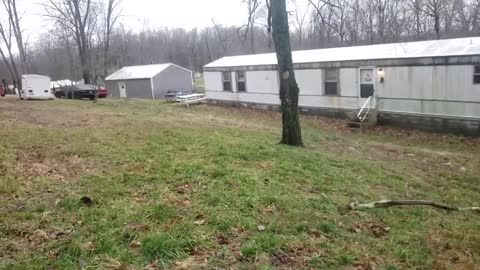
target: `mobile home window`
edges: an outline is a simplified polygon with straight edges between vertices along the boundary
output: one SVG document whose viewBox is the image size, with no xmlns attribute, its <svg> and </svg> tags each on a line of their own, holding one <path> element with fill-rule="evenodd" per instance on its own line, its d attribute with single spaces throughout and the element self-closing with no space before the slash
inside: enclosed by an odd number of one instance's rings
<svg viewBox="0 0 480 270">
<path fill-rule="evenodd" d="M 325 95 L 332 95 L 337 96 L 338 94 L 338 70 L 336 69 L 326 69 L 325 72 L 325 81 L 324 83 Z"/>
<path fill-rule="evenodd" d="M 232 91 L 232 79 L 231 72 L 223 72 L 222 74 L 223 86 L 223 90 L 226 91 Z"/>
<path fill-rule="evenodd" d="M 480 84 L 480 66 L 475 66 L 474 69 L 474 84 Z"/>
<path fill-rule="evenodd" d="M 245 72 L 243 71 L 239 71 L 241 72 L 236 72 L 237 86 L 237 91 L 240 92 L 246 92 L 246 81 Z"/>
</svg>

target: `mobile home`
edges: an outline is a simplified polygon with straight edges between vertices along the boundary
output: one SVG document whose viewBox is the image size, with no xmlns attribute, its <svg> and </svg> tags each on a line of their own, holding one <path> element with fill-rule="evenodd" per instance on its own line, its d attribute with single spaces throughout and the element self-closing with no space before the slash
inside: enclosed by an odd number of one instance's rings
<svg viewBox="0 0 480 270">
<path fill-rule="evenodd" d="M 302 112 L 341 116 L 357 115 L 367 107 L 376 113 L 377 123 L 475 135 L 480 135 L 480 38 L 468 38 L 376 45 L 301 51 L 292 52 L 296 77 L 300 90 L 299 103 Z M 275 53 L 254 55 L 225 57 L 204 66 L 204 74 L 206 95 L 210 103 L 238 105 L 267 108 L 279 107 L 279 77 L 276 68 L 277 61 Z"/>
<path fill-rule="evenodd" d="M 55 99 L 50 88 L 50 78 L 46 76 L 32 74 L 22 75 L 22 83 L 21 98 L 29 100 L 32 99 Z"/>
</svg>

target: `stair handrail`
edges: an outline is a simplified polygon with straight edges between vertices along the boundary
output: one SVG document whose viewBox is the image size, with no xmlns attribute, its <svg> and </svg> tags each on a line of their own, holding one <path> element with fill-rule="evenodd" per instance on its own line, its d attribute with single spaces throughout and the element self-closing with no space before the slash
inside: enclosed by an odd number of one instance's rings
<svg viewBox="0 0 480 270">
<path fill-rule="evenodd" d="M 357 116 L 360 121 L 360 122 L 364 122 L 367 117 L 372 109 L 376 108 L 376 99 L 374 95 L 369 97 L 359 112 Z M 368 109 L 366 112 L 362 118 L 362 113 L 367 109 Z M 371 105 L 369 106 L 367 105 Z M 366 107 L 368 106 L 368 108 Z"/>
</svg>

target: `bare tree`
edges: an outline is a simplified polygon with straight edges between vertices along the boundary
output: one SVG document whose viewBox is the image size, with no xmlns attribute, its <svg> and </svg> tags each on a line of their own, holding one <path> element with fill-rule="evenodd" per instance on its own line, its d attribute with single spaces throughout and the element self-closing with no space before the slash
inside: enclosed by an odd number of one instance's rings
<svg viewBox="0 0 480 270">
<path fill-rule="evenodd" d="M 271 22 L 272 34 L 273 39 L 278 62 L 277 67 L 280 78 L 280 94 L 282 117 L 282 138 L 280 143 L 295 146 L 303 146 L 302 136 L 298 108 L 299 88 L 295 78 L 290 39 L 288 15 L 286 8 L 286 0 L 271 0 L 268 5 L 269 7 L 269 22 Z"/>
<path fill-rule="evenodd" d="M 421 21 L 422 13 L 424 9 L 424 1 L 422 0 L 410 0 L 410 6 L 413 11 L 415 24 L 415 33 L 417 38 L 420 38 L 422 34 L 422 23 Z"/>
<path fill-rule="evenodd" d="M 473 4 L 472 2 L 472 7 L 470 10 L 472 11 L 470 16 L 471 16 L 470 20 L 472 25 L 472 32 L 478 35 L 480 35 L 480 0 L 474 0 Z"/>
<path fill-rule="evenodd" d="M 8 60 L 4 51 L 0 49 L 2 58 L 12 76 L 13 79 L 18 89 L 22 89 L 22 79 L 21 81 L 22 74 L 27 72 L 27 62 L 26 45 L 23 39 L 23 33 L 20 24 L 21 19 L 18 13 L 17 3 L 16 0 L 2 0 L 4 8 L 7 13 L 8 23 L 8 28 L 5 28 L 4 25 L 0 24 L 0 34 L 5 45 L 7 50 L 8 56 Z M 19 56 L 19 62 L 17 62 L 13 53 L 12 48 L 13 44 L 12 37 L 14 38 L 16 43 Z"/>
<path fill-rule="evenodd" d="M 51 19 L 56 23 L 60 25 L 66 29 L 68 33 L 72 35 L 75 39 L 82 69 L 82 75 L 85 83 L 89 84 L 91 81 L 90 52 L 91 45 L 96 16 L 93 11 L 93 5 L 92 0 L 48 0 L 48 3 L 44 5 L 47 17 Z"/>
<path fill-rule="evenodd" d="M 254 33 L 255 27 L 256 15 L 257 11 L 260 6 L 260 2 L 255 0 L 242 0 L 243 3 L 247 4 L 248 14 L 248 21 L 246 26 L 244 26 L 246 29 L 244 33 L 243 37 L 246 41 L 247 35 L 250 34 L 249 36 L 250 44 L 250 52 L 251 54 L 255 54 L 255 31 Z"/>
<path fill-rule="evenodd" d="M 214 29 L 217 35 L 219 43 L 221 44 L 223 51 L 223 55 L 224 57 L 227 53 L 228 47 L 228 38 L 222 32 L 222 28 L 221 26 L 216 24 L 214 19 L 213 18 L 211 19 L 214 26 Z"/>
<path fill-rule="evenodd" d="M 350 5 L 349 10 L 350 15 L 347 18 L 346 26 L 349 37 L 350 42 L 349 45 L 355 45 L 360 41 L 361 37 L 361 31 L 362 23 L 361 19 L 362 15 L 362 9 L 360 4 L 360 0 L 354 0 L 352 4 Z"/>
<path fill-rule="evenodd" d="M 434 26 L 435 34 L 437 39 L 440 39 L 441 35 L 441 18 L 442 14 L 446 9 L 447 4 L 447 0 L 427 0 L 423 11 L 429 16 L 433 18 L 434 22 Z"/>
<path fill-rule="evenodd" d="M 337 36 L 341 44 L 345 41 L 347 32 L 346 31 L 346 12 L 347 4 L 348 0 L 319 0 L 315 3 L 313 0 L 309 0 L 310 4 L 314 7 L 316 14 L 314 15 L 321 19 L 318 22 L 328 27 L 327 31 L 327 40 L 329 41 L 331 38 L 330 34 L 332 30 Z"/>
<path fill-rule="evenodd" d="M 5 46 L 7 50 L 8 56 L 5 53 L 1 46 L 0 47 L 0 53 L 2 57 L 2 59 L 8 70 L 10 74 L 13 81 L 19 81 L 19 72 L 14 56 L 12 52 L 12 40 L 11 31 L 9 30 L 5 30 L 3 25 L 0 21 L 0 35 L 2 39 L 2 42 Z M 9 26 L 11 26 L 10 23 Z"/>
<path fill-rule="evenodd" d="M 305 29 L 307 25 L 308 20 L 308 16 L 311 11 L 310 6 L 311 8 L 311 4 L 309 2 L 307 5 L 302 11 L 302 9 L 298 4 L 297 0 L 291 0 L 295 10 L 294 10 L 292 15 L 293 17 L 293 22 L 295 29 L 295 33 L 297 37 L 298 46 L 297 47 L 301 49 L 305 48 L 304 47 L 304 39 L 306 39 L 306 33 Z"/>
<path fill-rule="evenodd" d="M 109 70 L 110 64 L 110 40 L 112 31 L 115 25 L 119 18 L 118 6 L 121 2 L 120 0 L 107 0 L 106 16 L 104 22 L 105 31 L 104 38 L 104 65 L 103 76 L 107 76 Z"/>
<path fill-rule="evenodd" d="M 23 34 L 20 24 L 21 19 L 18 13 L 17 4 L 16 0 L 3 0 L 3 3 L 8 14 L 8 18 L 11 29 L 15 38 L 19 55 L 20 61 L 20 73 L 24 73 L 28 72 L 27 59 L 26 47 L 26 43 L 24 43 Z"/>
</svg>

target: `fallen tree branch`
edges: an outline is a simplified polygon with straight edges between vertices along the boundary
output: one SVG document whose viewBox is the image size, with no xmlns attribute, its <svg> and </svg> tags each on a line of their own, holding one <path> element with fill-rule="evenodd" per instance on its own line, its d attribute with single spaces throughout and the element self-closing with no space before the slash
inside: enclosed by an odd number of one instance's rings
<svg viewBox="0 0 480 270">
<path fill-rule="evenodd" d="M 349 209 L 354 210 L 366 210 L 376 208 L 385 208 L 397 206 L 430 206 L 435 208 L 442 209 L 448 211 L 475 211 L 480 213 L 480 207 L 467 207 L 463 208 L 457 207 L 453 207 L 443 204 L 437 203 L 432 201 L 420 200 L 381 200 L 383 201 L 372 202 L 370 203 L 360 204 L 357 202 L 350 203 L 348 206 Z"/>
</svg>

